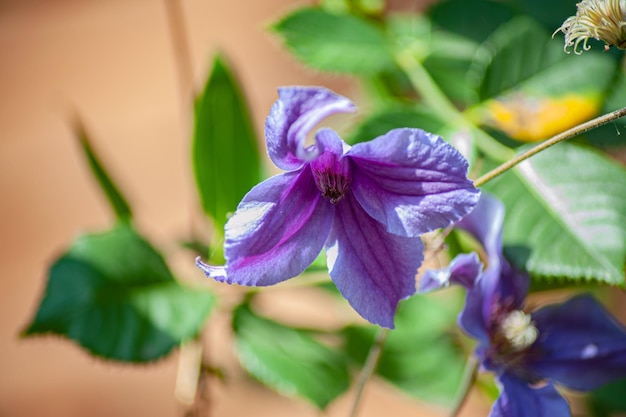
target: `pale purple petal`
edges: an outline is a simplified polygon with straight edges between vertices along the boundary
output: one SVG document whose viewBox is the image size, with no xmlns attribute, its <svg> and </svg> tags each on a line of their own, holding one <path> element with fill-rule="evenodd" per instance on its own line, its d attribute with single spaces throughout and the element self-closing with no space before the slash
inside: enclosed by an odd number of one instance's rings
<svg viewBox="0 0 626 417">
<path fill-rule="evenodd" d="M 221 281 L 251 286 L 271 285 L 300 274 L 311 264 L 320 252 L 328 236 L 332 224 L 334 207 L 326 199 L 322 198 L 315 185 L 310 169 L 306 168 L 301 171 L 288 173 L 275 176 L 254 187 L 243 199 L 225 227 L 225 253 L 226 261 L 225 276 L 219 278 L 219 270 L 203 268 L 208 275 Z"/>
<path fill-rule="evenodd" d="M 279 89 L 279 98 L 272 107 L 265 123 L 265 130 L 266 140 L 269 156 L 277 167 L 288 171 L 300 168 L 304 163 L 312 160 L 323 151 L 317 143 L 306 147 L 307 136 L 318 123 L 328 116 L 337 113 L 356 111 L 355 105 L 347 99 L 321 87 L 288 87 Z"/>
<path fill-rule="evenodd" d="M 571 413 L 567 401 L 563 398 L 552 384 L 547 384 L 540 387 L 533 387 L 509 374 L 507 373 L 499 376 L 499 381 L 502 386 L 500 396 L 494 404 L 489 417 L 570 417 Z"/>
<path fill-rule="evenodd" d="M 396 129 L 369 142 L 356 144 L 347 154 L 354 162 L 353 191 L 359 202 L 370 216 L 384 224 L 389 232 L 402 236 L 416 237 L 426 232 L 447 226 L 460 219 L 471 211 L 478 201 L 480 192 L 467 177 L 468 163 L 458 151 L 439 137 L 418 129 Z"/>
<path fill-rule="evenodd" d="M 533 358 L 538 357 L 528 366 L 541 376 L 552 379 L 568 387 L 579 390 L 592 390 L 615 379 L 626 376 L 626 329 L 599 303 L 591 295 L 581 295 L 573 298 L 563 304 L 549 305 L 533 313 L 533 319 L 540 335 L 533 349 Z"/>
<path fill-rule="evenodd" d="M 427 292 L 446 287 L 452 284 L 462 285 L 467 289 L 471 289 L 482 270 L 482 265 L 476 253 L 473 252 L 469 254 L 461 254 L 455 257 L 450 263 L 448 267 L 436 270 L 430 269 L 425 271 L 422 275 L 419 288 L 419 292 Z"/>
<path fill-rule="evenodd" d="M 330 275 L 341 293 L 358 313 L 370 322 L 393 329 L 396 309 L 399 301 L 415 293 L 415 276 L 423 258 L 423 245 L 420 238 L 408 238 L 390 234 L 386 231 L 384 226 L 368 216 L 351 193 L 347 194 L 337 205 L 337 211 L 327 245 L 327 256 Z"/>
</svg>

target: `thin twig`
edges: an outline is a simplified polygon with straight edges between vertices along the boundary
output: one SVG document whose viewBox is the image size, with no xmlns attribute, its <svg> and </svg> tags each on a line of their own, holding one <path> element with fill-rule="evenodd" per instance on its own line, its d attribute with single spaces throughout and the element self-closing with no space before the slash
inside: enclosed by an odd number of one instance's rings
<svg viewBox="0 0 626 417">
<path fill-rule="evenodd" d="M 574 127 L 554 136 L 531 149 L 521 154 L 501 165 L 474 181 L 474 186 L 479 187 L 498 176 L 509 170 L 525 160 L 538 153 L 556 144 L 567 140 L 608 123 L 626 115 L 626 107 L 619 110 L 603 115 Z"/>
<path fill-rule="evenodd" d="M 454 405 L 449 414 L 449 417 L 457 417 L 468 397 L 471 389 L 474 384 L 476 378 L 478 366 L 478 359 L 473 355 L 471 355 L 468 360 L 462 377 L 461 386 L 457 395 Z"/>
<path fill-rule="evenodd" d="M 356 392 L 349 416 L 352 417 L 357 417 L 365 389 L 375 370 L 382 351 L 382 349 L 389 331 L 387 328 L 381 328 L 377 334 L 374 342 L 370 349 L 362 370 L 356 383 Z"/>
</svg>

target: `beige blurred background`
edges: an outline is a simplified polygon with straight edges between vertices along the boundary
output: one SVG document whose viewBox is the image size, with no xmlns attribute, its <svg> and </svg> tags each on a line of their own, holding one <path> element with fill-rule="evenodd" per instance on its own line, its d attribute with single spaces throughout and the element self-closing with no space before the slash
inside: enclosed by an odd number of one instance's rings
<svg viewBox="0 0 626 417">
<path fill-rule="evenodd" d="M 90 356 L 70 341 L 54 337 L 19 339 L 18 334 L 33 316 L 43 291 L 48 266 L 80 232 L 106 229 L 113 218 L 91 180 L 67 121 L 73 107 L 78 110 L 92 135 L 94 145 L 130 197 L 140 228 L 160 247 L 187 232 L 195 204 L 189 165 L 190 112 L 183 95 L 170 35 L 165 1 L 151 0 L 5 0 L 0 2 L 0 226 L 2 241 L 0 256 L 0 417 L 149 416 L 153 417 L 182 416 L 184 411 L 174 396 L 178 352 L 149 366 L 133 366 L 107 362 Z M 267 30 L 268 24 L 291 9 L 312 2 L 291 0 L 181 0 L 190 48 L 194 84 L 199 87 L 205 79 L 213 52 L 224 51 L 236 68 L 253 109 L 254 120 L 259 133 L 278 86 L 293 84 L 323 84 L 351 97 L 358 96 L 357 86 L 348 78 L 316 74 L 295 62 Z M 227 357 L 231 373 L 228 384 L 209 379 L 211 416 L 317 416 L 322 414 L 302 401 L 287 399 L 258 386 L 238 371 L 228 346 L 226 325 L 215 329 L 216 349 Z M 372 383 L 360 415 L 429 416 L 445 415 L 445 410 L 421 405 L 380 382 Z M 323 416 L 347 416 L 352 396 L 350 392 L 335 402 Z M 478 399 L 472 401 L 480 414 L 486 415 L 488 408 Z M 203 279 L 190 269 L 191 279 Z"/>
</svg>

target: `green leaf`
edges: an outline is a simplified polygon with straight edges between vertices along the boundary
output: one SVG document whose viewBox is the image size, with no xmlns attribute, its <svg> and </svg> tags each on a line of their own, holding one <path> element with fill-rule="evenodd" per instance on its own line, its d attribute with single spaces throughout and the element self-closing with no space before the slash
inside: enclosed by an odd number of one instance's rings
<svg viewBox="0 0 626 417">
<path fill-rule="evenodd" d="M 466 357 L 459 342 L 456 323 L 456 317 L 462 303 L 462 294 L 458 291 L 448 291 L 444 293 L 428 295 L 416 295 L 402 302 L 396 317 L 396 328 L 388 335 L 377 368 L 377 373 L 390 382 L 409 394 L 426 401 L 447 405 L 452 404 L 459 388 L 465 366 Z M 346 349 L 349 355 L 359 363 L 363 363 L 372 344 L 376 330 L 374 327 L 350 326 L 345 329 Z"/>
<path fill-rule="evenodd" d="M 587 404 L 594 417 L 606 417 L 622 415 L 626 410 L 626 398 L 623 394 L 626 390 L 626 379 L 622 379 L 604 386 L 592 392 L 588 399 Z"/>
<path fill-rule="evenodd" d="M 74 124 L 74 131 L 76 136 L 79 140 L 85 156 L 91 170 L 103 193 L 107 198 L 112 209 L 118 219 L 123 221 L 132 219 L 132 212 L 130 207 L 126 200 L 100 160 L 91 144 L 89 137 L 81 121 L 77 118 Z"/>
<path fill-rule="evenodd" d="M 611 123 L 592 130 L 584 134 L 585 141 L 591 145 L 609 147 L 622 146 L 626 146 L 626 140 L 624 135 L 626 135 L 626 116 Z M 626 75 L 623 71 L 618 70 L 614 79 L 609 86 L 605 100 L 602 108 L 601 113 L 604 114 L 626 107 Z"/>
<path fill-rule="evenodd" d="M 521 12 L 535 19 L 542 24 L 545 29 L 551 32 L 560 26 L 568 17 L 576 14 L 576 1 L 568 0 L 552 0 L 548 1 L 542 0 L 514 0 L 515 7 L 519 8 Z"/>
<path fill-rule="evenodd" d="M 487 184 L 484 188 L 503 200 L 506 207 L 504 231 L 504 244 L 508 246 L 507 255 L 512 257 L 514 263 L 529 270 L 533 276 L 544 280 L 567 279 L 572 281 L 591 280 L 613 285 L 624 285 L 624 262 L 626 254 L 626 170 L 600 153 L 584 147 L 564 143 L 537 154 L 517 167 Z"/>
<path fill-rule="evenodd" d="M 303 62 L 310 67 L 325 71 L 366 75 L 372 75 L 388 69 L 396 68 L 394 62 L 382 30 L 367 20 L 352 15 L 344 14 L 333 14 L 317 8 L 301 8 L 285 17 L 272 27 L 283 38 L 288 48 Z"/>
<path fill-rule="evenodd" d="M 260 179 L 260 157 L 256 138 L 247 105 L 235 76 L 223 57 L 217 55 L 213 62 L 213 67 L 203 92 L 197 99 L 195 105 L 195 128 L 192 149 L 192 156 L 195 178 L 202 206 L 206 214 L 212 217 L 218 230 L 222 229 L 230 212 L 234 211 L 242 198 Z"/>
<path fill-rule="evenodd" d="M 511 7 L 506 4 L 497 1 L 475 0 L 448 0 L 435 3 L 430 9 L 428 13 L 434 24 L 447 30 L 478 42 L 482 42 L 500 25 L 512 19 L 515 13 Z"/>
<path fill-rule="evenodd" d="M 444 123 L 437 118 L 434 114 L 427 109 L 400 105 L 389 105 L 363 120 L 356 128 L 350 137 L 349 142 L 354 143 L 371 140 L 387 133 L 392 129 L 401 128 L 419 128 L 431 132 L 441 129 Z"/>
<path fill-rule="evenodd" d="M 349 378 L 346 356 L 317 341 L 304 331 L 294 329 L 256 315 L 246 303 L 234 311 L 233 324 L 237 354 L 242 365 L 250 374 L 269 387 L 286 395 L 297 395 L 310 401 L 321 409 L 325 408 L 330 402 L 346 391 L 349 385 Z"/>
<path fill-rule="evenodd" d="M 165 355 L 182 342 L 196 336 L 214 305 L 214 298 L 210 293 L 184 287 L 176 282 L 160 254 L 132 229 L 122 224 L 107 232 L 83 236 L 77 239 L 69 250 L 55 262 L 51 268 L 45 293 L 34 320 L 25 331 L 25 335 L 53 333 L 72 339 L 94 354 L 105 358 L 130 362 L 144 362 L 154 360 Z"/>
<path fill-rule="evenodd" d="M 561 43 L 551 39 L 548 33 L 536 22 L 528 18 L 516 18 L 498 28 L 481 47 L 477 53 L 467 80 L 475 87 L 477 101 L 483 101 L 515 91 L 520 91 L 542 97 L 549 96 L 553 97 L 575 92 L 598 95 L 602 94 L 611 80 L 615 69 L 615 63 L 611 58 L 594 53 L 578 56 L 565 54 Z"/>
</svg>

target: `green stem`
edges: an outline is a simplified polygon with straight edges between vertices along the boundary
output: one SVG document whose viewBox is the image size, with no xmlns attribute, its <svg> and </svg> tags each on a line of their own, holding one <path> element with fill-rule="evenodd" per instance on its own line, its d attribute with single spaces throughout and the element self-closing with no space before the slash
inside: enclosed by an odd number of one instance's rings
<svg viewBox="0 0 626 417">
<path fill-rule="evenodd" d="M 477 179 L 474 183 L 475 187 L 480 187 L 489 181 L 509 170 L 525 160 L 538 153 L 558 143 L 562 142 L 586 132 L 618 119 L 626 115 L 626 107 L 619 110 L 603 115 L 574 127 L 554 136 L 531 149 L 521 154 L 501 165 Z"/>
<path fill-rule="evenodd" d="M 453 407 L 449 413 L 449 417 L 455 417 L 459 414 L 469 395 L 470 391 L 473 386 L 476 379 L 477 372 L 478 366 L 478 362 L 477 358 L 473 355 L 471 355 L 468 360 L 461 383 L 462 383 L 456 400 Z"/>
<path fill-rule="evenodd" d="M 408 49 L 401 52 L 396 55 L 396 61 L 406 74 L 415 90 L 419 93 L 425 104 L 437 113 L 442 120 L 447 120 L 453 126 L 470 131 L 473 135 L 477 146 L 487 155 L 494 160 L 503 162 L 509 160 L 514 157 L 514 152 L 509 148 L 503 145 L 485 132 L 474 125 L 459 111 L 437 85 L 430 75 L 420 63 Z"/>
<path fill-rule="evenodd" d="M 374 343 L 370 349 L 366 360 L 362 370 L 356 383 L 356 391 L 355 398 L 352 405 L 349 416 L 352 417 L 357 417 L 365 389 L 375 370 L 382 351 L 383 346 L 390 329 L 386 328 L 381 328 L 377 334 Z"/>
</svg>

